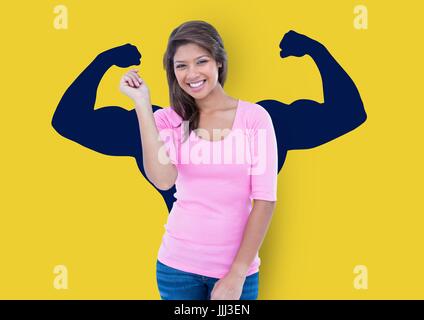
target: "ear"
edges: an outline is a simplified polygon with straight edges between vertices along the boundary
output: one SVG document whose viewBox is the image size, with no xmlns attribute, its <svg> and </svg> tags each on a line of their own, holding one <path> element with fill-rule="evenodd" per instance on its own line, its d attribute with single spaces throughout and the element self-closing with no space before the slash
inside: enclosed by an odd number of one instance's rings
<svg viewBox="0 0 424 320">
<path fill-rule="evenodd" d="M 218 63 L 218 68 L 221 68 L 222 66 L 222 64 L 220 63 Z"/>
</svg>

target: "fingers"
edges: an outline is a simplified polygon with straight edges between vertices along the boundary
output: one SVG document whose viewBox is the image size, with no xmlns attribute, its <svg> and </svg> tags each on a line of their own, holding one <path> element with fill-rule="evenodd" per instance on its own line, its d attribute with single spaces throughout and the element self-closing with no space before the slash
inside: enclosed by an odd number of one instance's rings
<svg viewBox="0 0 424 320">
<path fill-rule="evenodd" d="M 134 83 L 135 83 L 137 87 L 142 84 L 142 80 L 138 74 L 138 69 L 133 69 L 128 73 L 134 81 Z"/>
<path fill-rule="evenodd" d="M 143 82 L 141 78 L 139 77 L 137 73 L 139 71 L 136 69 L 132 69 L 134 70 L 131 70 L 124 75 L 123 79 L 132 87 L 138 88 L 142 83 Z"/>
<path fill-rule="evenodd" d="M 123 77 L 124 81 L 131 87 L 135 87 L 135 84 L 132 78 L 127 74 L 126 73 Z"/>
<path fill-rule="evenodd" d="M 134 60 L 133 64 L 136 65 L 140 65 L 141 61 L 140 61 L 142 56 L 137 47 L 131 44 L 129 44 L 130 47 L 132 52 L 131 52 L 134 58 Z"/>
<path fill-rule="evenodd" d="M 124 77 L 123 75 L 123 80 L 127 85 L 131 87 L 135 87 L 135 85 L 132 79 L 129 77 L 125 75 Z"/>
<path fill-rule="evenodd" d="M 284 50 L 280 51 L 280 56 L 281 58 L 285 58 L 290 56 L 287 52 L 287 50 Z"/>
</svg>

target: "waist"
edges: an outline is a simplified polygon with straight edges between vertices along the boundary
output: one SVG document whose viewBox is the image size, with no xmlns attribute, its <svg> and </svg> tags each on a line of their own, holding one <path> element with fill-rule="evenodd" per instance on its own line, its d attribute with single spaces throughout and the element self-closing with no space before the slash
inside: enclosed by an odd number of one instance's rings
<svg viewBox="0 0 424 320">
<path fill-rule="evenodd" d="M 234 208 L 222 208 L 218 209 L 205 205 L 198 204 L 196 207 L 192 205 L 188 206 L 182 201 L 177 200 L 174 204 L 168 217 L 165 227 L 167 233 L 175 238 L 206 245 L 227 245 L 235 243 L 240 243 L 242 238 L 243 234 L 250 212 L 250 207 Z"/>
<path fill-rule="evenodd" d="M 226 245 L 205 245 L 173 237 L 173 236 L 166 232 L 163 237 L 161 245 L 158 254 L 158 259 L 169 266 L 185 271 L 217 278 L 221 278 L 227 274 L 230 269 L 239 248 L 239 243 L 230 243 Z M 248 271 L 248 275 L 257 272 L 260 263 L 260 259 L 257 252 L 255 257 Z"/>
</svg>

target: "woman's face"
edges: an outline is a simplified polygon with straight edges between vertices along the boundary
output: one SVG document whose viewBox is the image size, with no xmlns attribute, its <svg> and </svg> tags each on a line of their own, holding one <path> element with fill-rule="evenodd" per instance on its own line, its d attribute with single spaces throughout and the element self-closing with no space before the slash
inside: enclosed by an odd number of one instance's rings
<svg viewBox="0 0 424 320">
<path fill-rule="evenodd" d="M 218 82 L 218 68 L 222 65 L 216 63 L 212 56 L 204 49 L 196 44 L 191 43 L 179 46 L 174 56 L 174 72 L 179 85 L 184 91 L 195 99 L 201 99 L 205 97 L 214 89 Z"/>
</svg>

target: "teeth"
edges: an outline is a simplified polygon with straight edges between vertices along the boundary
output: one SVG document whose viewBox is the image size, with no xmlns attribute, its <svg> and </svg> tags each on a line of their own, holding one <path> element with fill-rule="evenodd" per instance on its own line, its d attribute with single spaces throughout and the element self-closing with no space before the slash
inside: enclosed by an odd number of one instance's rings
<svg viewBox="0 0 424 320">
<path fill-rule="evenodd" d="M 189 83 L 190 87 L 194 87 L 195 88 L 201 86 L 203 84 L 204 80 L 201 81 L 196 83 Z"/>
</svg>

